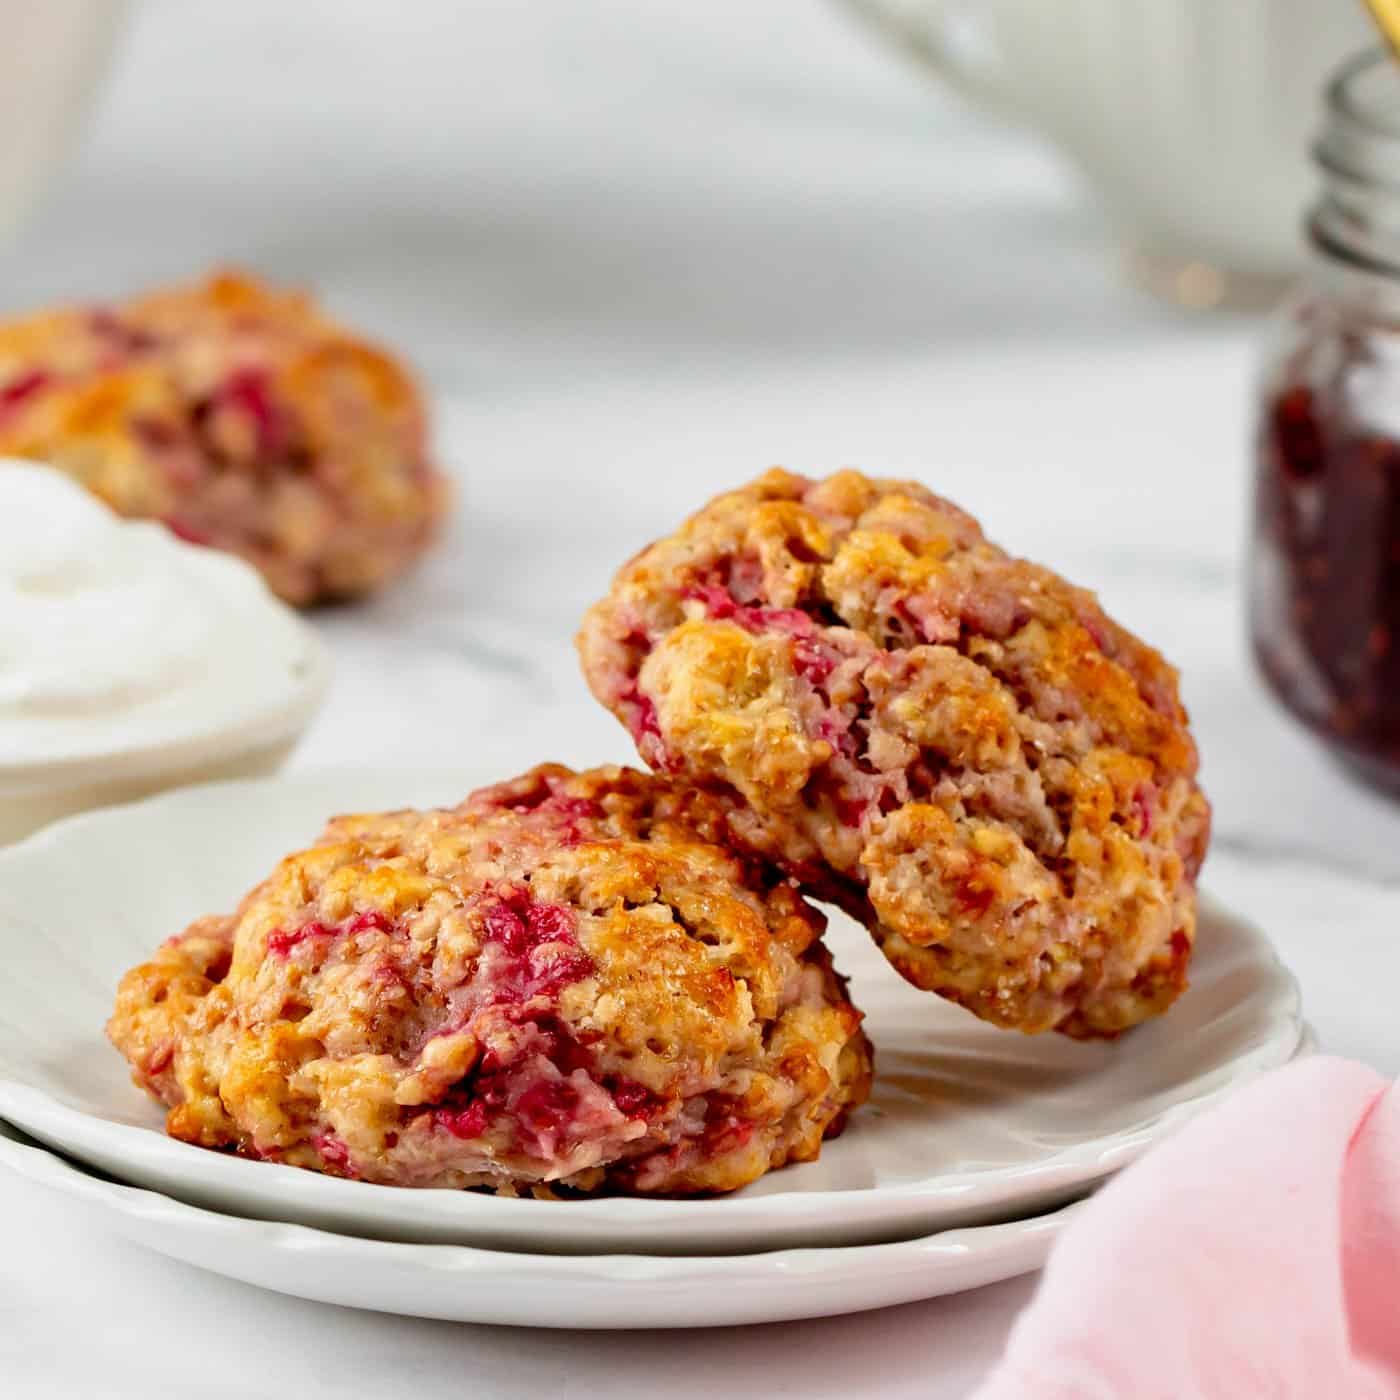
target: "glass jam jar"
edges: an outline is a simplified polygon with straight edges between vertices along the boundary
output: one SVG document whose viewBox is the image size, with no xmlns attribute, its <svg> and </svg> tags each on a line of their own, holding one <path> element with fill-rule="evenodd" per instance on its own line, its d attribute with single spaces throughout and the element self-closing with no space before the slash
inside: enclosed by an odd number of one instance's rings
<svg viewBox="0 0 1400 1400">
<path fill-rule="evenodd" d="M 1368 781 L 1400 797 L 1400 61 L 1376 51 L 1346 64 L 1327 90 L 1325 127 L 1314 153 L 1323 178 L 1322 194 L 1308 222 L 1311 269 L 1283 310 L 1261 385 L 1250 603 L 1252 646 L 1266 679 L 1283 703 Z"/>
</svg>

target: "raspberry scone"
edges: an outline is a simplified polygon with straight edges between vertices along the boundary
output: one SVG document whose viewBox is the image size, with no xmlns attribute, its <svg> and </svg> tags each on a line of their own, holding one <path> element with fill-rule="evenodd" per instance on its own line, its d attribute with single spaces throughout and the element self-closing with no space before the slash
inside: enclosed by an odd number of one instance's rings
<svg viewBox="0 0 1400 1400">
<path fill-rule="evenodd" d="M 403 570 L 428 545 L 447 499 L 443 480 L 428 460 L 424 405 L 409 373 L 384 351 L 363 343 L 322 315 L 307 296 L 273 290 L 241 276 L 220 275 L 199 286 L 156 293 L 118 306 L 60 310 L 0 325 L 0 455 L 40 460 L 64 470 L 125 516 L 160 518 L 184 538 L 239 554 L 260 569 L 275 592 L 296 605 L 365 593 Z"/>
<path fill-rule="evenodd" d="M 367 1181 L 417 1187 L 486 1188 L 506 1193 L 589 1191 L 676 1194 L 730 1191 L 787 1162 L 812 1159 L 869 1091 L 872 1058 L 855 1011 L 820 939 L 824 921 L 785 878 L 704 840 L 686 812 L 702 800 L 639 772 L 613 767 L 576 774 L 552 765 L 472 795 L 457 808 L 342 817 L 331 822 L 317 846 L 289 857 L 227 917 L 202 918 L 123 978 L 108 1031 L 141 1085 L 169 1106 L 168 1132 L 190 1142 Z"/>
<path fill-rule="evenodd" d="M 700 787 L 726 807 L 729 837 L 868 924 L 889 960 L 907 979 L 1005 1027 L 1107 1037 L 1165 1010 L 1184 988 L 1195 929 L 1195 880 L 1208 842 L 1209 808 L 1196 783 L 1197 758 L 1172 670 L 1157 653 L 1108 619 L 1092 595 L 988 542 L 971 516 L 915 483 L 869 479 L 850 470 L 818 482 L 778 470 L 719 498 L 621 569 L 607 598 L 590 610 L 579 638 L 584 669 L 594 694 L 625 723 L 647 762 Z"/>
</svg>

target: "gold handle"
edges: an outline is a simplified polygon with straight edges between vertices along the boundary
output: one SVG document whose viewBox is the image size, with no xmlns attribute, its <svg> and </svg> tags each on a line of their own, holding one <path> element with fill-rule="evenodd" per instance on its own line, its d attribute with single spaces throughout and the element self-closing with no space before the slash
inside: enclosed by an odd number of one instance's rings
<svg viewBox="0 0 1400 1400">
<path fill-rule="evenodd" d="M 1400 57 L 1400 0 L 1365 0 L 1371 14 L 1394 53 Z"/>
</svg>

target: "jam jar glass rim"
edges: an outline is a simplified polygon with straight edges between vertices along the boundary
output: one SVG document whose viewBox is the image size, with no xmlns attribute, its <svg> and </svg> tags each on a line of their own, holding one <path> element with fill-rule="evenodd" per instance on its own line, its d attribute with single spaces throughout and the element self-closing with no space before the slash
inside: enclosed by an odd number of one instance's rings
<svg viewBox="0 0 1400 1400">
<path fill-rule="evenodd" d="M 1311 151 L 1322 178 L 1321 191 L 1306 221 L 1308 243 L 1325 264 L 1378 278 L 1367 294 L 1388 304 L 1392 316 L 1400 304 L 1400 66 L 1388 50 L 1370 47 L 1343 63 L 1326 90 L 1324 122 Z"/>
<path fill-rule="evenodd" d="M 1389 49 L 1371 46 L 1348 59 L 1331 78 L 1325 91 L 1326 122 L 1312 149 L 1314 158 L 1327 174 L 1373 186 L 1394 188 L 1400 194 L 1400 69 Z M 1381 94 L 1366 92 L 1366 84 L 1378 79 L 1386 85 Z"/>
</svg>

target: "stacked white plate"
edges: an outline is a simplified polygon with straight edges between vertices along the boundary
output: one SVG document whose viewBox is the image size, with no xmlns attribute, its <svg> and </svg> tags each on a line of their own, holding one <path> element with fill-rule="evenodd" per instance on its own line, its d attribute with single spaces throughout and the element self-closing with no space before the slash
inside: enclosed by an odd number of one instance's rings
<svg viewBox="0 0 1400 1400">
<path fill-rule="evenodd" d="M 785 1169 L 730 1197 L 701 1200 L 614 1199 L 542 1201 L 374 1186 L 208 1152 L 164 1137 L 161 1110 L 135 1090 L 102 1033 L 118 976 L 196 915 L 227 909 L 286 852 L 307 843 L 333 811 L 450 803 L 491 775 L 347 773 L 188 789 L 136 805 L 70 819 L 0 854 L 0 1119 L 0 1163 L 71 1201 L 90 1221 L 174 1257 L 255 1284 L 322 1301 L 440 1318 L 565 1327 L 701 1326 L 781 1320 L 865 1309 L 967 1289 L 1037 1268 L 1079 1199 L 1188 1118 L 1252 1076 L 1286 1062 L 1306 1047 L 1296 986 L 1260 933 L 1207 899 L 1190 989 L 1169 1016 L 1108 1045 L 1002 1033 L 902 983 L 856 925 L 835 916 L 829 938 L 878 1050 L 875 1094 L 818 1162 Z"/>
</svg>

